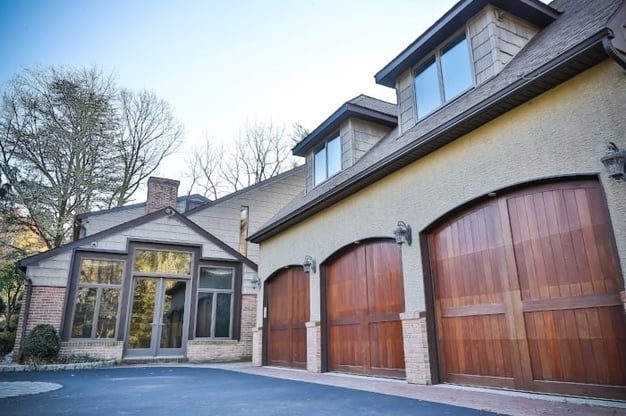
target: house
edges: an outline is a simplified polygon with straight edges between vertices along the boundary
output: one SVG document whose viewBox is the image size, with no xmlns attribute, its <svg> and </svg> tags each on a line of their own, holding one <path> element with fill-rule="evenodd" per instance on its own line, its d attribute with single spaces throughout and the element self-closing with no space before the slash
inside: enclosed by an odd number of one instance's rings
<svg viewBox="0 0 626 416">
<path fill-rule="evenodd" d="M 254 232 L 302 189 L 304 178 L 303 167 L 299 167 L 214 201 L 195 196 L 177 198 L 178 181 L 161 178 L 149 178 L 146 203 L 78 215 L 76 220 L 75 241 L 57 248 L 22 260 L 18 265 L 27 282 L 24 306 L 21 311 L 15 351 L 21 351 L 22 341 L 33 327 L 42 323 L 52 324 L 62 336 L 61 354 L 82 354 L 118 360 L 186 359 L 193 361 L 250 359 L 251 353 L 251 335 L 256 313 L 258 246 L 247 242 L 248 233 Z"/>
<path fill-rule="evenodd" d="M 450 383 L 625 400 L 626 396 L 626 294 L 623 280 L 626 264 L 626 185 L 608 175 L 601 161 L 610 141 L 626 148 L 626 4 L 617 0 L 556 0 L 548 5 L 536 0 L 461 0 L 374 76 L 378 84 L 396 89 L 397 105 L 361 96 L 347 102 L 293 148 L 295 154 L 306 158 L 306 189 L 249 238 L 260 246 L 259 276 L 263 282 L 262 295 L 257 297 L 257 320 L 253 338 L 253 360 L 256 364 L 304 368 L 312 372 L 333 371 L 395 377 L 417 384 Z"/>
</svg>

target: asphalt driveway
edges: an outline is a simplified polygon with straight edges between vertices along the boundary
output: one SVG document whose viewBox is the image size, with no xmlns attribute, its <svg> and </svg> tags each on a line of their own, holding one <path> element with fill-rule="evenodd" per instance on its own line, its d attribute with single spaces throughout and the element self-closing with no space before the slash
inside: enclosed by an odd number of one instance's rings
<svg viewBox="0 0 626 416">
<path fill-rule="evenodd" d="M 239 373 L 220 369 L 175 367 L 130 367 L 96 370 L 62 371 L 56 372 L 0 373 L 0 382 L 22 381 L 56 383 L 64 387 L 50 392 L 0 399 L 0 412 L 3 416 L 18 415 L 221 415 L 227 416 L 247 415 L 410 415 L 429 416 L 434 415 L 483 416 L 496 414 L 471 409 L 331 386 Z"/>
</svg>

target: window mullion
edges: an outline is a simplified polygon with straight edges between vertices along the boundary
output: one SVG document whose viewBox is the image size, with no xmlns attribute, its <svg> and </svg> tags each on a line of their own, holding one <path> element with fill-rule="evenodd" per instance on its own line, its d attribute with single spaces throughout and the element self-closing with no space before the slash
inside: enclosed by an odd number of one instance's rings
<svg viewBox="0 0 626 416">
<path fill-rule="evenodd" d="M 96 338 L 97 333 L 98 321 L 99 317 L 100 305 L 102 293 L 103 292 L 102 287 L 97 287 L 96 290 L 96 299 L 94 307 L 94 312 L 92 320 L 91 339 Z"/>
<path fill-rule="evenodd" d="M 441 50 L 442 49 L 438 50 L 435 56 L 436 61 L 437 73 L 439 88 L 440 101 L 442 104 L 446 102 L 445 97 L 445 87 L 444 83 L 443 70 L 441 62 Z"/>
<path fill-rule="evenodd" d="M 217 317 L 216 315 L 217 311 L 217 293 L 215 292 L 211 292 L 212 294 L 212 306 L 211 304 L 212 309 L 211 314 L 212 314 L 211 325 L 211 329 L 210 334 L 211 338 L 215 338 L 215 328 Z"/>
</svg>

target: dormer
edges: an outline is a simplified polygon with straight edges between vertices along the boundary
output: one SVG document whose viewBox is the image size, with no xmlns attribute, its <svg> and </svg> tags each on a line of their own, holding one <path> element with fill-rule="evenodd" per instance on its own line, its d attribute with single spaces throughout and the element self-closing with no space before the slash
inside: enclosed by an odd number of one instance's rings
<svg viewBox="0 0 626 416">
<path fill-rule="evenodd" d="M 458 3 L 413 43 L 376 74 L 375 79 L 378 84 L 396 88 L 399 119 L 399 135 L 451 102 L 497 75 L 518 52 L 541 30 L 557 18 L 559 13 L 550 7 L 536 0 L 465 0 Z"/>
<path fill-rule="evenodd" d="M 306 165 L 306 192 L 321 185 L 334 176 L 355 163 L 381 139 L 397 126 L 397 112 L 396 105 L 370 97 L 361 95 L 345 103 L 328 118 L 293 148 L 293 154 L 298 156 L 305 157 Z"/>
</svg>

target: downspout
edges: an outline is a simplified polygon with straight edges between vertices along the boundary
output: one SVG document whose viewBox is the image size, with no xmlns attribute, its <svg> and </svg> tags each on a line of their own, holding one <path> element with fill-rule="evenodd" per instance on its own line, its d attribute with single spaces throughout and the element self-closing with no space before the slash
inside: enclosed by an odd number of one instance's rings
<svg viewBox="0 0 626 416">
<path fill-rule="evenodd" d="M 26 283 L 26 292 L 24 298 L 24 306 L 22 324 L 19 347 L 18 350 L 17 359 L 21 362 L 23 358 L 23 349 L 28 321 L 32 292 L 32 281 L 19 266 L 16 265 L 16 269 L 19 275 L 23 278 Z"/>
<path fill-rule="evenodd" d="M 608 56 L 614 60 L 619 65 L 626 70 L 626 0 L 624 0 L 617 10 L 609 19 L 607 24 L 610 34 L 602 41 L 604 49 Z"/>
</svg>

